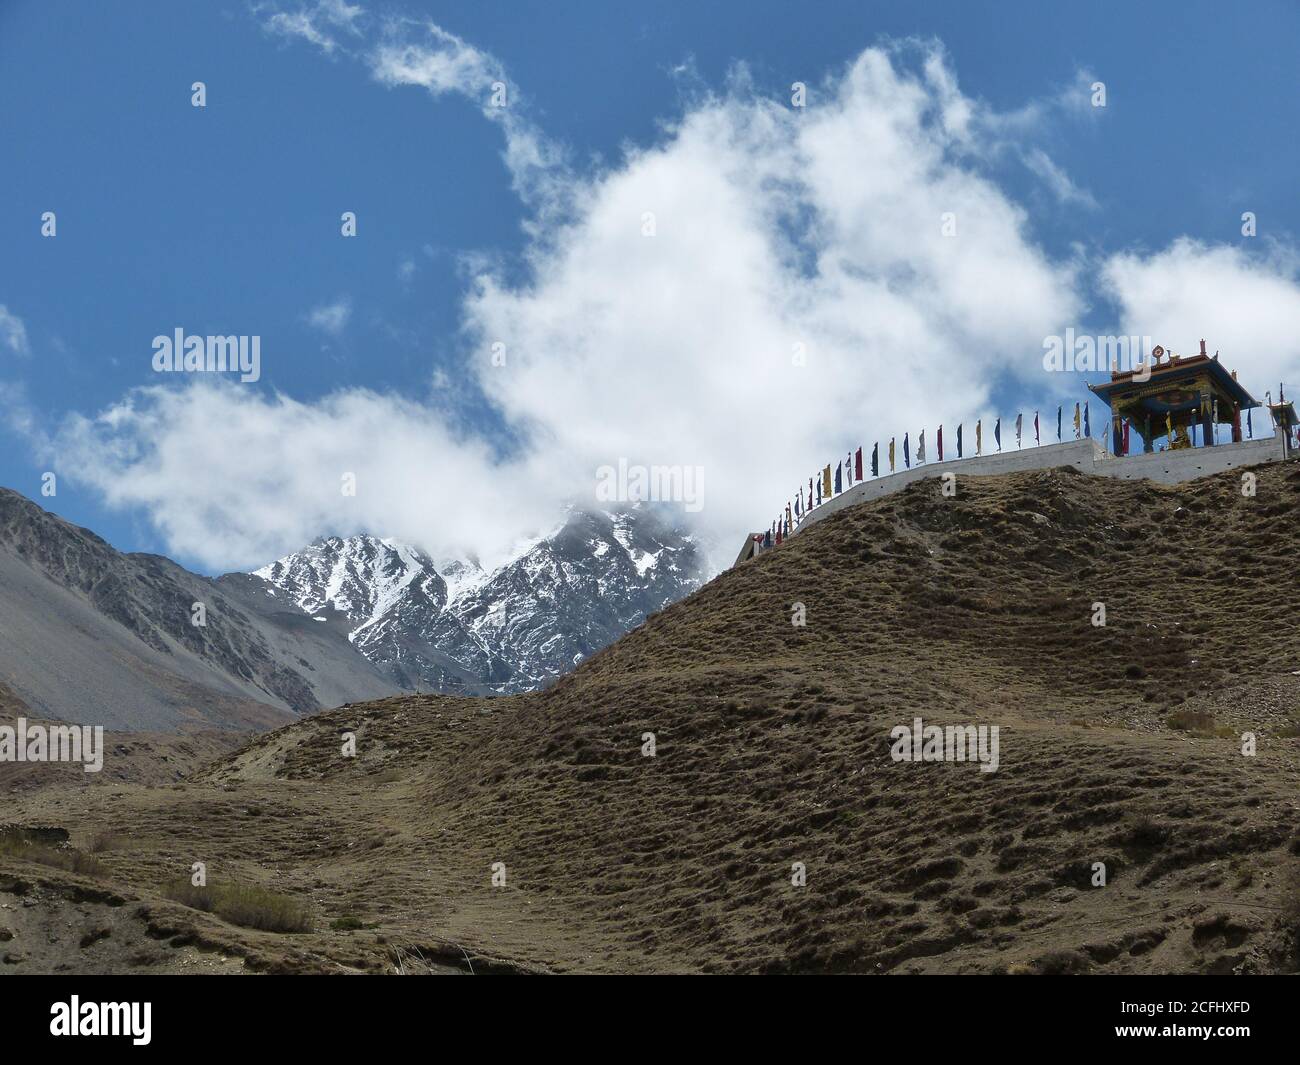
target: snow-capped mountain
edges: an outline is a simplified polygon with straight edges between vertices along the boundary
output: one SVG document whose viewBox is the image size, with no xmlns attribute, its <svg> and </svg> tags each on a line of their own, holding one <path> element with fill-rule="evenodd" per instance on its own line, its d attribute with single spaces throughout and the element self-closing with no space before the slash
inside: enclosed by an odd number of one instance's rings
<svg viewBox="0 0 1300 1065">
<path fill-rule="evenodd" d="M 324 538 L 255 572 L 281 595 L 323 623 L 343 630 L 356 648 L 401 688 L 469 693 L 522 691 L 538 689 L 641 622 L 649 614 L 689 593 L 705 579 L 705 560 L 693 537 L 659 519 L 650 509 L 620 513 L 573 511 L 555 533 L 521 545 L 512 558 L 488 572 L 474 559 L 437 559 L 411 545 L 367 535 Z"/>
</svg>

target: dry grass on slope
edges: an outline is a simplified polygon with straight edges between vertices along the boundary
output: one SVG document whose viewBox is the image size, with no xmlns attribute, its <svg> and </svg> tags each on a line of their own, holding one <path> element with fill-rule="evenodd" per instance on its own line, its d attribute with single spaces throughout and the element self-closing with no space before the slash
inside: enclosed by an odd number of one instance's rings
<svg viewBox="0 0 1300 1065">
<path fill-rule="evenodd" d="M 393 954 L 562 971 L 1285 971 L 1297 968 L 1297 937 L 1287 895 L 1300 863 L 1298 741 L 1300 647 L 1282 580 L 1295 569 L 1300 468 L 1262 468 L 1257 497 L 1244 500 L 1232 474 L 1170 489 L 1051 471 L 960 481 L 957 499 L 944 499 L 933 481 L 837 514 L 657 615 L 544 693 L 502 700 L 402 697 L 327 712 L 266 736 L 175 789 L 123 789 L 104 828 L 132 832 L 139 844 L 100 857 L 111 875 L 148 892 L 203 857 L 217 876 L 263 880 L 321 914 L 312 932 L 292 937 L 301 955 L 356 969 L 391 969 Z M 914 719 L 1000 726 L 1001 768 L 989 774 L 968 763 L 899 763 L 889 757 L 889 730 Z M 23 811 L 43 823 L 80 825 L 93 811 L 68 794 Z M 343 733 L 356 733 L 359 758 L 340 757 Z M 1243 731 L 1257 733 L 1258 755 L 1241 755 Z M 1106 604 L 1106 627 L 1092 626 L 1093 603 Z M 791 885 L 794 863 L 807 868 L 807 886 Z M 807 608 L 806 627 L 790 624 L 795 603 Z M 644 733 L 655 734 L 656 756 L 642 756 Z M 1093 887 L 1095 863 L 1105 863 L 1107 885 Z M 491 886 L 496 862 L 507 870 L 505 887 Z"/>
</svg>

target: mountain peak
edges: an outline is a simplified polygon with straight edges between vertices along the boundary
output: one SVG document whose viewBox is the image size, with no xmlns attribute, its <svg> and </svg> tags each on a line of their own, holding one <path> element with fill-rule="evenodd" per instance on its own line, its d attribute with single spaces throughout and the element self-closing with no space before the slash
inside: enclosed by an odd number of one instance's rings
<svg viewBox="0 0 1300 1065">
<path fill-rule="evenodd" d="M 190 572 L 163 555 L 119 552 L 95 534 L 70 523 L 13 491 L 0 491 L 0 647 L 0 674 L 17 699 L 34 715 L 117 727 L 167 729 L 200 722 L 217 727 L 269 726 L 347 699 L 387 694 L 398 690 L 332 626 L 314 624 L 266 583 L 241 574 L 213 580 Z"/>
<path fill-rule="evenodd" d="M 344 617 L 352 644 L 398 684 L 407 688 L 478 693 L 523 691 L 540 687 L 641 622 L 645 616 L 695 589 L 705 577 L 705 562 L 691 536 L 643 509 L 616 513 L 570 508 L 553 532 L 521 542 L 500 564 L 486 570 L 477 558 L 439 557 L 396 539 L 368 534 L 325 537 L 254 572 L 280 595 L 316 618 Z"/>
</svg>

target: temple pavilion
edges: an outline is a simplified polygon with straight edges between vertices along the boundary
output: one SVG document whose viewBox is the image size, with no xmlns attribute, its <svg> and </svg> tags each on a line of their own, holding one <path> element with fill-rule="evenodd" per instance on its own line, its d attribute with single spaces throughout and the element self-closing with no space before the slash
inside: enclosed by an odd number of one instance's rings
<svg viewBox="0 0 1300 1065">
<path fill-rule="evenodd" d="M 1175 449 L 1193 446 L 1197 425 L 1203 445 L 1215 444 L 1215 425 L 1230 425 L 1232 442 L 1242 441 L 1242 411 L 1261 406 L 1237 380 L 1237 373 L 1223 368 L 1217 353 L 1209 357 L 1202 339 L 1199 354 L 1186 357 L 1168 353 L 1158 346 L 1151 352 L 1151 361 L 1130 371 L 1112 371 L 1110 382 L 1088 386 L 1111 409 L 1112 454 L 1125 455 L 1123 422 L 1142 437 L 1144 451 L 1152 452 L 1155 439 L 1168 436 L 1168 446 Z"/>
</svg>

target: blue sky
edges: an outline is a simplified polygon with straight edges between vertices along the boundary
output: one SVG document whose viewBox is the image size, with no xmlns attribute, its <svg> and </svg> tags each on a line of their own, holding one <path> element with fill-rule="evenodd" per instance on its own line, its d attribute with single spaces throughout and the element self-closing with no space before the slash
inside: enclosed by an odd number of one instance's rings
<svg viewBox="0 0 1300 1065">
<path fill-rule="evenodd" d="M 390 5 L 331 22 L 334 4 L 76 3 L 2 0 L 0 13 L 0 323 L 19 321 L 24 339 L 0 346 L 0 480 L 127 550 L 163 551 L 210 572 L 299 546 L 294 537 L 369 529 L 455 544 L 525 533 L 544 521 L 544 500 L 569 493 L 570 479 L 547 480 L 558 465 L 660 457 L 653 427 L 631 436 L 623 404 L 667 413 L 666 436 L 677 404 L 672 393 L 599 391 L 589 364 L 562 362 L 623 296 L 583 310 L 573 288 L 543 282 L 566 271 L 563 244 L 581 242 L 610 215 L 587 209 L 642 164 L 662 183 L 699 179 L 708 158 L 666 151 L 687 116 L 769 99 L 784 107 L 795 79 L 814 86 L 809 118 L 865 49 L 916 37 L 941 56 L 962 97 L 985 117 L 924 165 L 978 181 L 1020 213 L 1013 262 L 1044 273 L 1045 320 L 992 328 L 967 307 L 946 337 L 955 350 L 1025 336 L 1023 367 L 1010 356 L 977 368 L 990 389 L 975 402 L 943 395 L 933 374 L 895 381 L 885 352 L 859 360 L 863 395 L 900 390 L 895 420 L 866 405 L 790 406 L 755 385 L 730 393 L 723 374 L 679 375 L 680 391 L 726 425 L 666 458 L 708 464 L 716 493 L 732 484 L 710 531 L 730 543 L 748 496 L 757 528 L 785 501 L 775 493 L 852 445 L 944 420 L 1084 398 L 1083 379 L 1047 382 L 1032 375 L 1043 332 L 1143 324 L 1205 309 L 1198 290 L 1240 294 L 1155 340 L 1185 351 L 1215 323 L 1210 343 L 1259 395 L 1297 367 L 1296 272 L 1300 9 L 1289 3 L 1214 4 L 870 3 L 567 4 L 486 2 Z M 150 399 L 148 415 L 98 418 L 142 388 L 188 393 L 190 380 L 160 380 L 150 367 L 152 337 L 181 325 L 190 332 L 261 335 L 263 380 L 242 388 L 239 410 Z M 279 473 L 309 441 L 351 433 L 358 453 L 382 439 L 402 471 L 353 511 L 311 506 L 298 522 L 269 512 L 293 506 L 314 472 Z M 441 27 L 437 57 L 466 60 L 471 84 L 433 91 L 378 76 L 374 54 L 384 41 L 429 43 L 422 19 Z M 472 361 L 490 332 L 526 322 L 529 337 L 561 321 L 526 378 L 498 389 Z M 194 478 L 215 503 L 201 521 L 178 483 L 159 487 L 153 445 L 180 431 Z M 538 137 L 565 161 L 529 192 L 501 156 L 513 136 Z M 255 469 L 246 457 L 269 446 L 251 397 L 298 404 L 277 466 Z M 389 442 L 364 427 L 397 421 L 376 407 L 354 418 L 347 403 L 359 392 L 401 405 L 411 431 Z M 502 70 L 522 134 L 483 112 L 481 75 Z M 337 48 L 272 28 L 275 14 L 305 15 L 333 35 Z M 784 439 L 793 453 L 747 466 L 727 462 L 726 440 L 750 449 Z M 792 214 L 793 241 L 816 263 L 824 228 Z M 545 414 L 587 387 L 591 424 Z M 642 366 L 648 356 L 610 334 L 602 356 Z M 1080 94 L 1094 79 L 1106 83 L 1107 107 L 1086 114 Z M 702 327 L 661 336 L 674 350 L 708 333 Z M 931 270 L 891 251 L 887 273 Z M 40 475 L 60 472 L 58 497 L 40 500 Z M 358 212 L 358 238 L 339 237 L 341 211 Z M 510 501 L 475 495 L 481 480 L 500 482 Z M 58 237 L 41 237 L 41 212 L 57 212 Z M 193 81 L 206 82 L 207 108 L 190 106 Z M 1241 236 L 1242 212 L 1257 214 L 1259 236 Z M 813 396 L 837 387 L 831 359 Z M 898 68 L 919 71 L 925 60 L 903 49 Z M 476 509 L 489 530 L 450 512 Z M 560 390 L 540 405 L 539 381 Z"/>
</svg>

